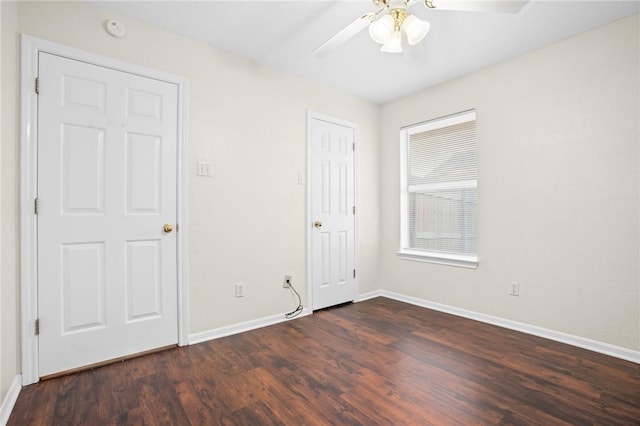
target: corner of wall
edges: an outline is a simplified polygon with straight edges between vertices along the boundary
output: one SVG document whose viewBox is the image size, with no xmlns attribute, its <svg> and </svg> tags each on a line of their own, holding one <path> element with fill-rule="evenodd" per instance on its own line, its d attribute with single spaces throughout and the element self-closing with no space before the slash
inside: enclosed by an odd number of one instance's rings
<svg viewBox="0 0 640 426">
<path fill-rule="evenodd" d="M 17 400 L 21 390 L 21 375 L 16 375 L 13 379 L 5 396 L 1 401 L 0 408 L 0 426 L 5 426 L 8 422 L 9 418 Z"/>
<path fill-rule="evenodd" d="M 16 99 L 17 94 L 18 50 L 18 21 L 17 2 L 3 1 L 0 4 L 0 65 L 0 90 L 2 94 L 0 109 L 0 228 L 1 235 L 0 242 L 0 342 L 0 400 L 5 400 L 10 394 L 16 382 L 14 378 L 19 373 L 19 336 L 17 332 L 17 326 L 20 322 L 17 316 L 18 309 L 17 288 L 17 272 L 15 231 L 18 227 L 16 212 L 17 206 L 13 199 L 17 185 L 16 163 L 18 142 L 17 106 Z"/>
</svg>

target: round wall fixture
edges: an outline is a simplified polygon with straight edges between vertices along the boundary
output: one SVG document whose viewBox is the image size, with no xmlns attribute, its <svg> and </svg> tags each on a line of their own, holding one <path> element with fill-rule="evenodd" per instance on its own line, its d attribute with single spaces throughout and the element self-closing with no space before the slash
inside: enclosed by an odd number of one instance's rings
<svg viewBox="0 0 640 426">
<path fill-rule="evenodd" d="M 108 34 L 116 38 L 121 38 L 125 36 L 126 32 L 126 27 L 122 22 L 114 20 L 108 20 L 105 24 L 105 28 Z"/>
</svg>

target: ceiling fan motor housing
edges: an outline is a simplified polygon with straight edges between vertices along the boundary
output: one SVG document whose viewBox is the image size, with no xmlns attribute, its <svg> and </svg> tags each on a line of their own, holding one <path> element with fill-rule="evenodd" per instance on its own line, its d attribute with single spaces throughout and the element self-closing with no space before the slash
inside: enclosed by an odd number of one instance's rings
<svg viewBox="0 0 640 426">
<path fill-rule="evenodd" d="M 376 7 L 380 8 L 384 8 L 388 6 L 389 0 L 372 0 L 373 3 Z"/>
<path fill-rule="evenodd" d="M 407 8 L 408 2 L 407 0 L 388 0 L 388 6 L 390 10 L 401 9 L 401 10 L 405 10 Z"/>
</svg>

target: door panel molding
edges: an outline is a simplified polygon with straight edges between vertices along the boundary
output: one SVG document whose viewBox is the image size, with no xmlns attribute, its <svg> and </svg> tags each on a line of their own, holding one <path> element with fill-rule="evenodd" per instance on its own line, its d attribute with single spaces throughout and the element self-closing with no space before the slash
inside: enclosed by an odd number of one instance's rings
<svg viewBox="0 0 640 426">
<path fill-rule="evenodd" d="M 353 187 L 354 193 L 353 198 L 356 205 L 358 200 L 357 193 L 357 144 L 359 140 L 359 134 L 358 127 L 355 123 L 311 110 L 307 110 L 307 126 L 306 167 L 306 221 L 305 225 L 306 235 L 306 267 L 307 289 L 307 305 L 311 311 L 314 305 L 313 295 L 312 244 L 312 233 L 314 229 L 313 224 L 315 219 L 312 212 L 311 175 L 312 153 L 311 142 L 312 144 L 312 124 L 313 120 L 320 120 L 352 129 L 356 146 L 353 158 Z M 353 236 L 354 240 L 354 255 L 353 264 L 356 271 L 358 270 L 358 255 L 359 251 L 357 227 L 358 227 L 357 215 L 355 215 Z M 359 290 L 359 274 L 356 273 L 354 280 L 355 291 L 354 292 L 354 300 L 356 300 Z M 346 206 L 348 210 L 352 207 Z M 345 149 L 352 149 L 350 146 Z"/>
<path fill-rule="evenodd" d="M 37 183 L 38 99 L 35 90 L 35 82 L 38 75 L 38 53 L 44 52 L 108 68 L 175 84 L 178 88 L 177 147 L 177 220 L 180 229 L 177 235 L 178 341 L 179 346 L 188 345 L 188 250 L 187 171 L 187 131 L 188 79 L 181 76 L 126 62 L 30 36 L 21 34 L 21 184 L 20 216 L 21 220 L 20 238 L 21 246 L 21 263 L 20 267 L 21 293 L 22 384 L 28 385 L 39 381 L 38 360 L 38 338 L 35 333 L 38 310 L 37 271 L 37 219 L 34 206 L 37 195 Z"/>
</svg>

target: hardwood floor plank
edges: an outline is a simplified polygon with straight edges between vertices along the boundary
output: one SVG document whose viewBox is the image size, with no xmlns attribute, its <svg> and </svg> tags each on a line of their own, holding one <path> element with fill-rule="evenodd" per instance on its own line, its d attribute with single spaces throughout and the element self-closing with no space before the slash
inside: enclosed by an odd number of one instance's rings
<svg viewBox="0 0 640 426">
<path fill-rule="evenodd" d="M 188 347 L 177 348 L 24 387 L 9 420 L 9 425 L 326 425 L 330 424 L 369 425 L 640 425 L 640 365 L 506 329 L 382 298 L 317 312 L 308 317 Z"/>
</svg>

